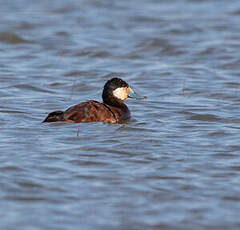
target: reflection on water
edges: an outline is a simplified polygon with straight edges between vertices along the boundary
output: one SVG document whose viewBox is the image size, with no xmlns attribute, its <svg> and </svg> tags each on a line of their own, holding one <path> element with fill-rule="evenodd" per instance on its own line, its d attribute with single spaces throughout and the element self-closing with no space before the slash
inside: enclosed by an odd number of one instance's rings
<svg viewBox="0 0 240 230">
<path fill-rule="evenodd" d="M 3 4 L 1 12 L 0 41 L 0 129 L 0 173 L 0 212 L 2 229 L 57 229 L 111 229 L 238 229 L 240 225 L 239 216 L 239 194 L 240 157 L 239 132 L 240 128 L 239 107 L 240 98 L 239 41 L 239 29 L 240 4 L 236 1 L 196 1 L 192 0 L 170 1 L 80 1 L 72 0 L 67 2 L 51 1 L 32 2 L 26 0 L 19 2 L 13 1 Z M 101 100 L 101 93 L 104 82 L 114 76 L 118 76 L 126 80 L 141 95 L 146 95 L 148 99 L 141 101 L 127 101 L 133 117 L 127 124 L 118 125 L 100 124 L 68 124 L 64 123 L 46 124 L 41 123 L 49 111 L 65 109 L 71 105 L 90 99 Z"/>
</svg>

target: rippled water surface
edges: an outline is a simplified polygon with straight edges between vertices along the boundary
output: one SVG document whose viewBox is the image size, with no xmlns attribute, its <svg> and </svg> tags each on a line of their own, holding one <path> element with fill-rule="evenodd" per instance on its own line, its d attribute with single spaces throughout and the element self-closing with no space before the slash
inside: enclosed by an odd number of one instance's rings
<svg viewBox="0 0 240 230">
<path fill-rule="evenodd" d="M 0 203 L 1 229 L 14 230 L 20 229 L 29 230 L 51 229 L 62 230 L 70 229 L 97 230 L 151 230 L 240 229 L 240 95 L 240 2 L 236 0 L 223 1 L 215 0 L 183 0 L 161 1 L 152 0 L 92 1 L 77 0 L 61 1 L 37 1 L 23 0 L 19 1 L 6 1 L 1 4 L 0 47 Z M 124 125 L 94 124 L 41 123 L 49 111 L 65 109 L 71 105 L 90 99 L 100 100 L 103 84 L 114 75 L 124 79 L 140 94 L 147 96 L 145 101 L 126 100 L 132 114 L 132 119 Z"/>
</svg>

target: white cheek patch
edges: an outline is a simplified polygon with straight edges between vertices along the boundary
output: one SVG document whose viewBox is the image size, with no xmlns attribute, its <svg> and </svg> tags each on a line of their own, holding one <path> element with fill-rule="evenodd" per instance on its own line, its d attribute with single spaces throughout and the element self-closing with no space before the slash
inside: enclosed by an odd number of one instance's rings
<svg viewBox="0 0 240 230">
<path fill-rule="evenodd" d="M 113 91 L 114 98 L 115 97 L 119 99 L 124 100 L 128 97 L 127 88 L 125 87 L 121 87 L 116 89 Z"/>
</svg>

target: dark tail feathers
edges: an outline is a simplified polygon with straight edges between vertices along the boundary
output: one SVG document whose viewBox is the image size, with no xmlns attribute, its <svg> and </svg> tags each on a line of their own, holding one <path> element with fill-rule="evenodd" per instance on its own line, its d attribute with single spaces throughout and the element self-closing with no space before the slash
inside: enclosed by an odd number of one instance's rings
<svg viewBox="0 0 240 230">
<path fill-rule="evenodd" d="M 48 114 L 48 115 L 43 122 L 51 122 L 64 121 L 63 114 L 64 116 L 64 112 L 62 111 L 55 111 Z"/>
</svg>

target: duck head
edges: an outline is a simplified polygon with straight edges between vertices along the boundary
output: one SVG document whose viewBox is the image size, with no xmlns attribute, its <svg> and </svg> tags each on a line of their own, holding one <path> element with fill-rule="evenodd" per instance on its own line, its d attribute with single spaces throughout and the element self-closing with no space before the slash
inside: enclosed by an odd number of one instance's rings
<svg viewBox="0 0 240 230">
<path fill-rule="evenodd" d="M 111 80 L 107 81 L 105 85 L 104 86 L 103 92 L 102 94 L 103 102 L 110 105 L 115 106 L 119 104 L 123 103 L 124 100 L 128 98 L 133 98 L 138 99 L 138 96 L 125 81 L 119 78 L 112 78 Z"/>
</svg>

